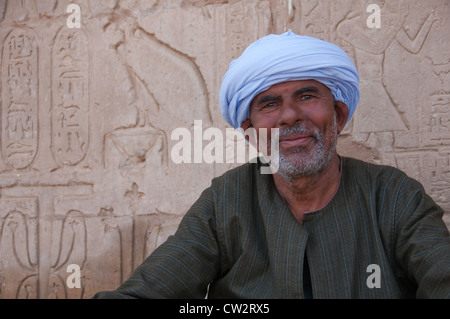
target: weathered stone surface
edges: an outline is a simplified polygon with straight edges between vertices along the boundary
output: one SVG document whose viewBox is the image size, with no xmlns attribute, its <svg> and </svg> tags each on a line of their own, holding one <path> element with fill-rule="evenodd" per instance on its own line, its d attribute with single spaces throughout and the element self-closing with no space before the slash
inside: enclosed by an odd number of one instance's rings
<svg viewBox="0 0 450 319">
<path fill-rule="evenodd" d="M 174 232 L 182 216 L 214 177 L 240 163 L 174 163 L 170 153 L 179 140 L 172 139 L 172 132 L 179 127 L 188 128 L 195 138 L 194 121 L 202 121 L 203 131 L 210 127 L 227 128 L 218 108 L 218 95 L 221 79 L 230 61 L 240 55 L 247 45 L 263 35 L 291 30 L 297 33 L 315 36 L 335 43 L 346 49 L 361 73 L 361 100 L 354 118 L 338 141 L 341 154 L 398 167 L 423 183 L 427 191 L 447 212 L 445 219 L 450 227 L 450 40 L 450 0 L 385 1 L 279 0 L 152 0 L 87 0 L 73 1 L 80 9 L 80 28 L 69 28 L 72 11 L 65 12 L 72 1 L 43 0 L 29 1 L 0 0 L 1 89 L 0 228 L 0 298 L 88 298 L 97 291 L 116 288 L 146 256 Z M 66 281 L 70 264 L 79 264 L 81 272 L 81 288 L 69 288 Z M 380 7 L 381 28 L 369 28 L 367 6 L 377 3 Z"/>
</svg>

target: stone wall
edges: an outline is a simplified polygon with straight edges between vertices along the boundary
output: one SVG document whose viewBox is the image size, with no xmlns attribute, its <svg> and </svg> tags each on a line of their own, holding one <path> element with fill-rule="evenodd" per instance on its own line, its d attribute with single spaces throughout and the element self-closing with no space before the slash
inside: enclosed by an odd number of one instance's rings
<svg viewBox="0 0 450 319">
<path fill-rule="evenodd" d="M 239 164 L 234 156 L 224 152 L 230 163 L 174 163 L 172 149 L 179 141 L 171 136 L 176 128 L 186 128 L 195 136 L 199 120 L 203 131 L 210 127 L 227 129 L 218 108 L 218 94 L 221 81 L 230 61 L 239 56 L 247 45 L 263 35 L 291 30 L 297 33 L 314 36 L 341 45 L 356 63 L 361 75 L 361 100 L 354 118 L 338 141 L 341 154 L 398 167 L 422 182 L 428 192 L 447 211 L 446 220 L 450 227 L 450 37 L 450 0 L 383 1 L 335 0 L 81 0 L 77 1 L 33 0 L 0 0 L 1 95 L 0 220 L 0 298 L 88 298 L 97 291 L 116 288 L 150 252 L 174 232 L 181 218 L 212 178 Z M 78 265 L 81 276 L 81 288 L 69 276 L 78 272 L 68 265 Z M 369 10 L 371 4 L 379 4 L 380 12 Z M 193 144 L 199 151 L 207 144 Z"/>
</svg>

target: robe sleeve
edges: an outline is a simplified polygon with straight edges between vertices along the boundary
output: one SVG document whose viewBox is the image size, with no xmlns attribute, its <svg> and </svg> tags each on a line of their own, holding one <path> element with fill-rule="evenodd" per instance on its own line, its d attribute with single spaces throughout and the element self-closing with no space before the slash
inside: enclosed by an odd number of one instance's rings
<svg viewBox="0 0 450 319">
<path fill-rule="evenodd" d="M 115 291 L 104 291 L 96 293 L 93 298 L 150 298 L 154 299 L 161 298 L 205 298 L 208 286 L 218 274 L 220 267 L 220 252 L 216 234 L 216 222 L 214 210 L 214 192 L 212 188 L 207 188 L 183 218 L 175 234 L 169 237 L 167 241 L 159 246 L 134 272 L 131 277 L 127 280 Z"/>
<path fill-rule="evenodd" d="M 425 191 L 420 183 L 410 178 L 406 177 L 399 188 L 395 201 L 395 218 L 396 247 L 395 254 L 400 266 L 406 273 L 409 279 L 416 287 L 416 298 L 450 298 L 450 237 L 449 232 L 442 218 L 443 211 Z"/>
</svg>

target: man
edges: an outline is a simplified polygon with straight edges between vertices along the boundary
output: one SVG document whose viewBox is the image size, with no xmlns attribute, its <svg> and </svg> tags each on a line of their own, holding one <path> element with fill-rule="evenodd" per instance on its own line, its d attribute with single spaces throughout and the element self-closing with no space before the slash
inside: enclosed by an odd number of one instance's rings
<svg viewBox="0 0 450 319">
<path fill-rule="evenodd" d="M 316 39 L 288 32 L 281 35 L 269 35 L 252 44 L 230 67 L 223 79 L 220 95 L 221 113 L 232 126 L 247 132 L 249 128 L 266 128 L 269 136 L 272 129 L 279 129 L 279 155 L 266 154 L 273 161 L 279 161 L 278 170 L 272 174 L 261 174 L 262 163 L 248 163 L 232 170 L 213 180 L 211 186 L 205 190 L 183 219 L 176 234 L 155 250 L 116 291 L 97 293 L 97 298 L 205 298 L 213 298 L 450 298 L 450 235 L 442 219 L 443 212 L 425 192 L 420 184 L 395 168 L 375 165 L 339 156 L 336 151 L 336 138 L 353 114 L 359 99 L 359 78 L 355 67 L 344 51 L 332 44 Z"/>
</svg>

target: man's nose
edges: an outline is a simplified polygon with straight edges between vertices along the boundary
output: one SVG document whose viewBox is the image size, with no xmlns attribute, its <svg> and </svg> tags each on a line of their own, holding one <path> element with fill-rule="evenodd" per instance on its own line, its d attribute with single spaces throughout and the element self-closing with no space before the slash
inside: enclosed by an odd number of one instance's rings
<svg viewBox="0 0 450 319">
<path fill-rule="evenodd" d="M 291 126 L 295 124 L 300 121 L 300 122 L 304 121 L 305 117 L 305 115 L 300 106 L 296 104 L 294 100 L 290 99 L 283 101 L 282 106 L 280 110 L 279 123 L 280 126 Z"/>
</svg>

